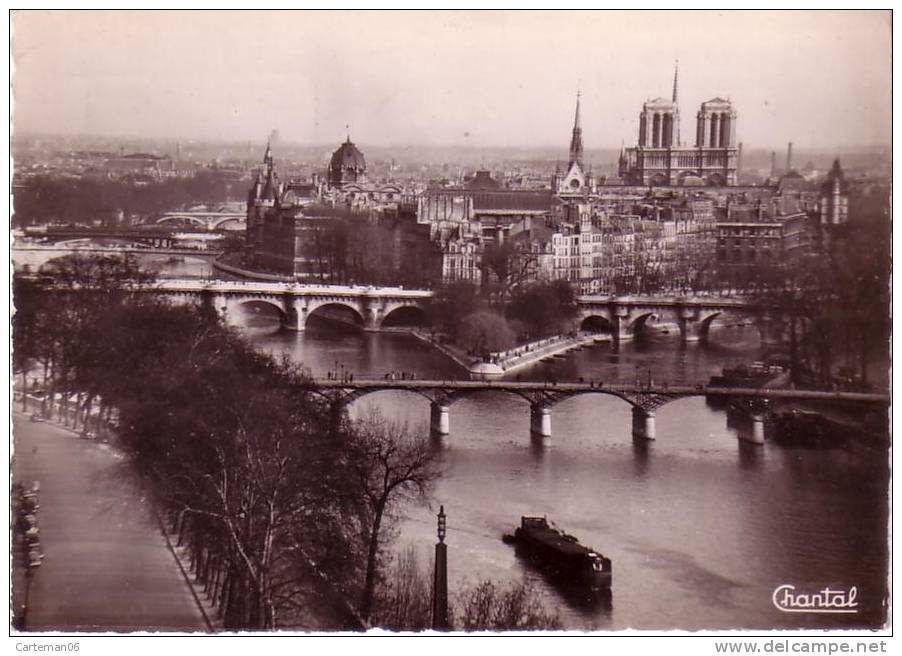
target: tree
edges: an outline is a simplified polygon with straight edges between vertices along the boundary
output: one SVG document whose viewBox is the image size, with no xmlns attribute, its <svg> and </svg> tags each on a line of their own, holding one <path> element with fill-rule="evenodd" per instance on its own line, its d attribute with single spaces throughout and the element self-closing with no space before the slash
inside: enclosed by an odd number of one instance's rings
<svg viewBox="0 0 902 656">
<path fill-rule="evenodd" d="M 73 384 L 93 388 L 104 402 L 117 408 L 119 442 L 190 552 L 197 579 L 214 590 L 228 628 L 269 628 L 294 624 L 305 603 L 311 570 L 320 581 L 339 573 L 336 588 L 340 588 L 343 576 L 358 577 L 363 569 L 329 561 L 322 553 L 355 554 L 355 537 L 342 527 L 350 513 L 341 470 L 325 404 L 310 396 L 309 381 L 296 367 L 257 352 L 217 318 L 199 307 L 171 306 L 161 301 L 144 300 L 102 309 L 88 319 L 83 356 L 73 365 Z"/>
<path fill-rule="evenodd" d="M 446 333 L 453 339 L 457 337 L 463 318 L 477 311 L 481 305 L 478 293 L 478 288 L 474 283 L 467 281 L 458 281 L 442 285 L 436 288 L 430 301 L 429 311 L 433 326 Z"/>
<path fill-rule="evenodd" d="M 508 317 L 522 323 L 526 328 L 531 338 L 542 337 L 571 330 L 573 321 L 578 314 L 575 290 L 567 281 L 558 279 L 550 282 L 536 282 L 515 291 L 508 309 Z"/>
<path fill-rule="evenodd" d="M 514 346 L 516 342 L 514 333 L 505 318 L 499 314 L 486 310 L 480 310 L 464 317 L 458 330 L 457 343 L 479 357 L 485 357 L 492 352 L 502 351 Z"/>
<path fill-rule="evenodd" d="M 94 318 L 98 313 L 120 307 L 129 299 L 135 300 L 134 294 L 154 279 L 154 275 L 141 270 L 133 256 L 88 255 L 74 254 L 48 261 L 40 270 L 40 282 L 20 280 L 16 288 L 20 298 L 14 302 L 21 305 L 24 311 L 16 325 L 18 346 L 27 350 L 16 360 L 26 369 L 31 358 L 43 369 L 45 387 L 49 387 L 51 400 L 59 391 L 63 393 L 63 418 L 68 423 L 70 391 L 76 386 L 73 376 L 90 340 L 88 333 L 95 329 Z M 79 394 L 88 393 L 80 409 L 87 416 L 92 396 L 90 389 L 78 389 Z"/>
<path fill-rule="evenodd" d="M 553 630 L 562 628 L 558 614 L 545 609 L 538 593 L 528 582 L 501 583 L 483 579 L 476 584 L 466 585 L 453 595 L 450 611 L 452 627 L 457 630 L 479 631 Z M 374 619 L 377 626 L 397 631 L 423 631 L 431 628 L 432 564 L 421 562 L 413 545 L 409 545 L 397 558 L 387 578 Z"/>
<path fill-rule="evenodd" d="M 458 611 L 456 615 L 456 628 L 469 631 L 490 630 L 550 630 L 562 628 L 557 614 L 550 613 L 543 608 L 533 588 L 528 583 L 515 583 L 506 587 L 491 581 L 482 581 L 474 587 L 458 595 Z"/>
<path fill-rule="evenodd" d="M 362 525 L 367 551 L 364 586 L 360 606 L 361 615 L 368 619 L 372 613 L 378 575 L 380 554 L 383 544 L 383 532 L 393 510 L 404 500 L 424 500 L 434 481 L 439 475 L 438 454 L 425 439 L 411 431 L 406 424 L 388 420 L 372 408 L 364 417 L 354 423 L 346 444 L 351 489 L 360 501 Z"/>
<path fill-rule="evenodd" d="M 491 289 L 493 285 L 497 285 L 497 304 L 503 307 L 506 302 L 512 289 L 524 283 L 533 273 L 537 263 L 537 258 L 531 251 L 519 249 L 513 241 L 490 242 L 484 249 L 481 260 L 481 266 L 483 273 L 483 285 L 486 290 Z M 495 280 L 490 280 L 493 274 Z"/>
<path fill-rule="evenodd" d="M 386 582 L 379 596 L 374 617 L 374 625 L 397 631 L 410 631 L 423 630 L 431 627 L 432 613 L 432 584 L 431 580 L 432 564 L 421 564 L 413 544 L 409 544 L 404 550 L 397 555 L 386 578 Z"/>
</svg>

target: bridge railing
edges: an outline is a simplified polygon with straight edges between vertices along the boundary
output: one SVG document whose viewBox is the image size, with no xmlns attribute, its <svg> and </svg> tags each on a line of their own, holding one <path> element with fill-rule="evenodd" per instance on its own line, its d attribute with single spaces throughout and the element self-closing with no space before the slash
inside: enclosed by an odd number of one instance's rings
<svg viewBox="0 0 902 656">
<path fill-rule="evenodd" d="M 786 398 L 793 399 L 831 400 L 836 399 L 856 401 L 887 402 L 892 399 L 887 392 L 860 392 L 836 390 L 730 387 L 711 386 L 705 383 L 633 383 L 597 381 L 558 381 L 458 380 L 452 378 L 437 380 L 410 378 L 405 379 L 361 376 L 355 375 L 353 381 L 322 378 L 316 378 L 311 381 L 314 385 L 325 387 L 371 388 L 485 388 L 523 390 L 585 391 L 596 390 L 631 394 L 642 393 L 668 395 L 702 395 Z"/>
<path fill-rule="evenodd" d="M 368 286 L 318 285 L 299 283 L 277 282 L 237 281 L 208 281 L 201 283 L 195 280 L 168 279 L 160 282 L 157 286 L 161 289 L 192 289 L 199 288 L 212 291 L 235 291 L 252 290 L 276 293 L 281 293 L 295 291 L 307 294 L 365 296 L 370 295 L 377 296 L 384 295 L 426 298 L 431 296 L 432 292 L 428 290 L 408 289 L 401 287 L 374 287 Z"/>
</svg>

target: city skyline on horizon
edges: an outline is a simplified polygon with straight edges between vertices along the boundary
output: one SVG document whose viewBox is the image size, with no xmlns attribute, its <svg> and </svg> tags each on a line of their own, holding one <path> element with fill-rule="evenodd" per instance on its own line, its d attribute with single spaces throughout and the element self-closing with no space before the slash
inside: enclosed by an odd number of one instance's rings
<svg viewBox="0 0 902 656">
<path fill-rule="evenodd" d="M 593 12 L 584 23 L 643 27 L 631 37 L 649 42 L 638 54 L 650 61 L 625 69 L 614 38 L 581 61 L 556 46 L 537 57 L 532 45 L 570 41 L 585 32 L 586 25 L 574 25 L 577 12 L 420 12 L 279 12 L 283 22 L 311 38 L 301 43 L 264 38 L 260 51 L 254 24 L 271 13 L 200 12 L 196 24 L 167 25 L 171 32 L 161 39 L 155 25 L 172 17 L 171 12 L 92 12 L 92 22 L 82 20 L 83 12 L 21 11 L 14 14 L 13 134 L 93 135 L 98 138 L 261 143 L 276 129 L 285 145 L 317 147 L 343 140 L 348 132 L 353 141 L 373 147 L 561 148 L 567 144 L 578 89 L 581 93 L 583 138 L 588 151 L 635 145 L 642 102 L 670 94 L 674 62 L 679 58 L 682 143 L 691 146 L 695 113 L 702 102 L 718 96 L 730 98 L 739 112 L 737 136 L 749 149 L 780 149 L 789 141 L 813 150 L 884 146 L 890 144 L 890 90 L 889 29 L 875 35 L 874 28 L 890 27 L 884 11 L 838 12 Z M 705 47 L 688 47 L 685 41 L 710 32 L 772 37 L 774 42 L 751 59 L 748 40 L 730 40 L 735 52 L 713 61 Z M 358 29 L 363 20 L 379 28 L 353 34 L 354 40 L 328 39 L 322 24 Z M 484 38 L 507 26 L 496 44 L 510 55 L 506 61 L 486 57 Z M 414 43 L 380 43 L 386 37 L 400 34 Z M 218 68 L 211 53 L 225 54 L 224 46 L 233 51 Z M 773 62 L 780 62 L 780 74 L 759 75 Z M 425 17 L 438 19 L 439 26 L 419 31 Z M 799 95 L 800 80 L 814 83 Z M 216 40 L 203 35 L 218 28 Z"/>
</svg>

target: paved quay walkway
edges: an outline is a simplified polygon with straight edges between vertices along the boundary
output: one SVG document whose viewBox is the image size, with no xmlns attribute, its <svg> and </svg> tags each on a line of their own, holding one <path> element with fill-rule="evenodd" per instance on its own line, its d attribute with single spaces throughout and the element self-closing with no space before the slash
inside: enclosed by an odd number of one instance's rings
<svg viewBox="0 0 902 656">
<path fill-rule="evenodd" d="M 78 438 L 73 432 L 46 422 L 30 422 L 26 415 L 13 413 L 14 462 L 13 480 L 30 487 L 34 481 L 40 481 L 38 520 L 40 539 L 45 559 L 32 578 L 29 594 L 26 631 L 208 631 L 206 621 L 162 534 L 148 499 L 142 495 L 133 472 L 123 457 L 106 444 Z M 24 578 L 19 567 L 13 581 L 17 600 L 22 598 Z"/>
</svg>

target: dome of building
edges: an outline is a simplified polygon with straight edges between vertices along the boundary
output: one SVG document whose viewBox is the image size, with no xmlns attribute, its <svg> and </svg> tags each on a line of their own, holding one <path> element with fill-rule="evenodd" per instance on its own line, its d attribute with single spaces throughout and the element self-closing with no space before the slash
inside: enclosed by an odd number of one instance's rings
<svg viewBox="0 0 902 656">
<path fill-rule="evenodd" d="M 343 168 L 349 168 L 361 170 L 366 170 L 366 165 L 364 155 L 349 138 L 333 153 L 330 164 L 330 169 Z"/>
<path fill-rule="evenodd" d="M 365 181 L 366 165 L 364 154 L 352 143 L 349 137 L 332 155 L 329 167 L 329 181 L 331 185 L 339 187 L 352 182 L 359 183 Z"/>
</svg>

